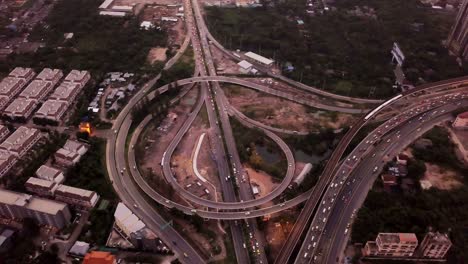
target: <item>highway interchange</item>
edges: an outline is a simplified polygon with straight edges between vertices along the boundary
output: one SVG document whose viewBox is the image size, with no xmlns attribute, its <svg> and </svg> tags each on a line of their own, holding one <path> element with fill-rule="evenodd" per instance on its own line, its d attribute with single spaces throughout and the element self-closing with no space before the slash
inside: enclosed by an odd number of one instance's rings
<svg viewBox="0 0 468 264">
<path fill-rule="evenodd" d="M 364 139 L 339 166 L 342 155 L 350 141 L 369 120 L 360 119 L 344 137 L 330 159 L 316 187 L 288 201 L 266 208 L 252 208 L 270 201 L 282 193 L 292 180 L 295 164 L 291 150 L 274 132 L 279 132 L 246 117 L 230 105 L 218 82 L 232 82 L 301 103 L 301 98 L 293 98 L 283 92 L 236 78 L 217 76 L 208 40 L 232 58 L 232 53 L 224 49 L 209 33 L 205 25 L 197 1 L 184 0 L 186 23 L 196 59 L 196 73 L 201 76 L 178 81 L 177 85 L 181 86 L 201 83 L 199 98 L 194 108 L 167 148 L 162 163 L 165 177 L 180 194 L 192 202 L 222 211 L 212 211 L 196 209 L 174 203 L 155 192 L 144 180 L 138 169 L 132 169 L 132 164 L 136 164 L 133 148 L 125 149 L 129 130 L 132 123 L 130 111 L 145 96 L 154 97 L 167 90 L 168 86 L 159 88 L 157 93 L 147 94 L 149 88 L 153 86 L 159 76 L 144 86 L 128 103 L 114 122 L 112 135 L 108 140 L 106 152 L 107 168 L 113 185 L 122 200 L 164 241 L 178 254 L 182 263 L 203 263 L 207 261 L 160 216 L 148 198 L 170 208 L 174 207 L 188 214 L 196 214 L 206 218 L 231 220 L 229 224 L 238 263 L 268 263 L 263 249 L 264 241 L 259 232 L 254 217 L 281 211 L 306 201 L 305 209 L 301 214 L 276 263 L 287 263 L 293 260 L 291 256 L 305 230 L 309 227 L 304 240 L 295 259 L 295 263 L 333 263 L 340 254 L 347 240 L 344 231 L 355 214 L 382 165 L 382 156 L 393 155 L 432 125 L 448 118 L 449 112 L 467 105 L 462 93 L 444 103 L 430 103 L 424 111 L 401 113 L 411 115 L 400 119 L 390 119 Z M 203 106 L 206 106 L 212 135 L 210 139 L 216 158 L 216 164 L 220 177 L 221 189 L 224 200 L 220 202 L 203 199 L 188 192 L 177 183 L 170 168 L 170 157 Z M 285 153 L 288 161 L 288 169 L 283 183 L 271 193 L 259 199 L 254 198 L 248 177 L 243 168 L 239 157 L 229 121 L 230 114 L 248 127 L 257 127 L 276 142 Z M 276 78 L 294 85 L 299 88 L 331 98 L 361 104 L 382 103 L 378 100 L 353 98 L 335 95 L 289 80 L 259 65 L 259 69 Z M 442 83 L 430 84 L 414 91 L 455 88 L 467 81 L 463 78 Z M 316 104 L 315 107 L 336 111 L 362 113 L 368 110 L 335 108 L 329 105 Z M 136 144 L 139 135 L 149 121 L 148 116 L 138 126 L 131 139 L 131 145 Z M 254 259 L 250 257 L 246 245 L 253 246 Z M 239 183 L 239 197 L 235 191 L 235 181 Z M 451 90 L 443 90 L 448 96 L 454 96 Z M 376 134 L 385 141 L 372 139 Z M 232 221 L 236 219 L 247 219 L 244 221 Z M 224 180 L 233 177 L 236 181 Z M 412 95 L 407 93 L 403 100 Z M 298 133 L 293 131 L 283 131 L 287 133 Z M 358 179 L 354 175 L 364 175 Z M 405 141 L 399 140 L 402 134 Z M 345 199 L 346 193 L 352 196 Z M 176 61 L 172 60 L 168 68 Z"/>
</svg>

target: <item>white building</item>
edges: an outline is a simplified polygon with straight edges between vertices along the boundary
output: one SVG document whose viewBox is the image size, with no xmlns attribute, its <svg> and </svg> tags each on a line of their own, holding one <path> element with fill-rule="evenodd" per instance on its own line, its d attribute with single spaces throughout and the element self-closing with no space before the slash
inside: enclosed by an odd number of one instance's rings
<svg viewBox="0 0 468 264">
<path fill-rule="evenodd" d="M 133 214 L 131 210 L 122 203 L 119 203 L 114 214 L 115 219 L 115 223 L 119 229 L 120 228 L 123 232 L 123 233 L 129 237 L 131 237 L 131 234 L 136 232 L 144 228 L 146 226 L 145 225 L 137 216 Z"/>
<path fill-rule="evenodd" d="M 23 126 L 21 126 L 8 137 L 4 142 L 0 144 L 0 148 L 9 152 L 19 158 L 26 154 L 29 149 L 33 147 L 36 142 L 42 137 L 40 131 L 34 128 L 30 128 Z"/>
<path fill-rule="evenodd" d="M 240 65 L 239 66 L 239 71 L 242 73 L 246 74 L 250 72 L 252 68 L 253 65 L 247 61 L 245 60 L 243 60 L 236 64 Z"/>
<path fill-rule="evenodd" d="M 34 117 L 36 118 L 45 119 L 57 122 L 60 122 L 68 107 L 68 104 L 63 101 L 49 100 L 45 102 L 35 114 Z"/>
<path fill-rule="evenodd" d="M 22 119 L 26 120 L 31 116 L 37 105 L 37 101 L 32 99 L 21 98 L 17 98 L 9 104 L 3 112 L 3 115 L 11 118 L 12 119 Z"/>
<path fill-rule="evenodd" d="M 0 178 L 2 177 L 14 166 L 18 159 L 17 160 L 16 156 L 9 152 L 4 150 L 0 149 Z"/>
<path fill-rule="evenodd" d="M 245 52 L 245 56 L 255 61 L 267 66 L 272 66 L 274 62 L 273 60 L 269 59 L 255 53 L 251 52 L 247 52 L 246 54 Z"/>
<path fill-rule="evenodd" d="M 99 195 L 93 191 L 91 191 L 79 188 L 69 186 L 65 185 L 60 185 L 55 192 L 55 199 L 66 203 L 82 207 L 90 208 L 95 206 L 99 199 Z"/>
</svg>

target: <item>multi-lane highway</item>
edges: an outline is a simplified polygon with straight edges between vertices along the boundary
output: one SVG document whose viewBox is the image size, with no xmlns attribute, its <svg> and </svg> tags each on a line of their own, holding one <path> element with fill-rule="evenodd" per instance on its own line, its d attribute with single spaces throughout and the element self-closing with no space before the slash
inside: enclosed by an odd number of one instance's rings
<svg viewBox="0 0 468 264">
<path fill-rule="evenodd" d="M 442 89 L 455 89 L 466 84 L 468 78 L 464 77 L 463 78 L 459 78 L 423 85 L 415 89 L 408 91 L 389 100 L 379 106 L 364 117 L 357 121 L 341 140 L 338 146 L 327 163 L 323 172 L 310 197 L 307 201 L 292 230 L 280 253 L 275 261 L 277 264 L 287 263 L 307 226 L 312 216 L 317 212 L 317 208 L 320 203 L 324 193 L 333 176 L 337 170 L 337 166 L 345 150 L 358 131 L 381 111 L 399 101 L 419 95 L 419 94 Z"/>
</svg>

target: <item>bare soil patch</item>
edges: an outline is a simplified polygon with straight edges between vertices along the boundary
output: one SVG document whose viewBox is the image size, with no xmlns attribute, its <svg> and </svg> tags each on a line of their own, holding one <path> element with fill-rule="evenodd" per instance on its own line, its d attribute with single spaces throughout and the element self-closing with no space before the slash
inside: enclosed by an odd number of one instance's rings
<svg viewBox="0 0 468 264">
<path fill-rule="evenodd" d="M 167 58 L 166 54 L 167 48 L 155 47 L 157 48 L 151 48 L 148 54 L 148 58 L 147 59 L 150 64 L 152 64 L 157 61 L 165 61 Z"/>
<path fill-rule="evenodd" d="M 249 176 L 251 183 L 258 186 L 259 192 L 258 196 L 256 197 L 261 197 L 273 191 L 279 184 L 272 181 L 272 177 L 266 173 L 262 171 L 256 171 L 252 168 L 248 167 L 244 164 L 246 170 Z M 272 203 L 268 203 L 264 205 L 272 205 Z"/>
<path fill-rule="evenodd" d="M 426 172 L 423 178 L 424 180 L 428 180 L 432 185 L 435 188 L 442 190 L 449 190 L 457 188 L 462 186 L 461 178 L 456 171 L 449 169 L 444 168 L 434 164 L 425 163 L 426 168 Z"/>
</svg>

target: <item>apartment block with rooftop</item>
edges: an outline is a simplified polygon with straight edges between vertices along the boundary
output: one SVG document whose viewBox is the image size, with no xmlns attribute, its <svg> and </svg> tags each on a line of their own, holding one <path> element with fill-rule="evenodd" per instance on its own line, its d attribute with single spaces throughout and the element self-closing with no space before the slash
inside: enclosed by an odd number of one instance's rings
<svg viewBox="0 0 468 264">
<path fill-rule="evenodd" d="M 363 255 L 366 256 L 389 257 L 412 257 L 418 244 L 417 236 L 413 233 L 379 233 L 375 241 L 368 241 L 365 246 L 363 250 Z"/>
<path fill-rule="evenodd" d="M 37 75 L 36 79 L 38 80 L 42 80 L 48 82 L 54 86 L 58 83 L 63 76 L 63 72 L 59 69 L 55 69 L 45 68 Z"/>
<path fill-rule="evenodd" d="M 58 150 L 55 154 L 55 158 L 56 162 L 58 165 L 66 167 L 71 166 L 75 164 L 80 160 L 82 155 L 83 155 L 87 152 L 87 148 L 82 143 L 75 141 L 71 140 L 67 140 L 67 141 L 63 147 Z"/>
<path fill-rule="evenodd" d="M 58 188 L 58 184 L 56 182 L 33 177 L 31 177 L 26 181 L 25 186 L 26 190 L 34 194 L 45 197 L 53 197 L 54 195 L 55 190 Z"/>
<path fill-rule="evenodd" d="M 90 79 L 91 77 L 89 72 L 87 71 L 72 70 L 69 74 L 65 77 L 64 82 L 80 84 L 80 88 L 83 88 Z"/>
<path fill-rule="evenodd" d="M 11 100 L 25 87 L 26 83 L 27 82 L 23 80 L 18 78 L 12 77 L 5 77 L 0 83 L 0 96 L 8 101 L 7 102 L 7 103 Z"/>
<path fill-rule="evenodd" d="M 3 112 L 3 115 L 10 118 L 10 119 L 17 120 L 21 120 L 25 121 L 26 120 L 30 117 L 37 106 L 37 101 L 35 100 L 23 98 L 17 98 L 11 102 L 6 108 Z"/>
<path fill-rule="evenodd" d="M 66 112 L 68 107 L 67 103 L 62 101 L 48 100 L 39 108 L 34 115 L 34 119 L 43 119 L 48 120 L 59 123 Z"/>
<path fill-rule="evenodd" d="M 31 149 L 34 145 L 41 137 L 40 131 L 34 128 L 30 128 L 23 126 L 21 126 L 8 137 L 4 142 L 0 144 L 0 148 L 9 152 L 19 158 L 21 158 L 25 153 Z"/>
<path fill-rule="evenodd" d="M 440 259 L 444 258 L 447 253 L 453 244 L 447 234 L 442 234 L 438 232 L 428 232 L 425 236 L 419 248 L 420 255 L 425 258 L 433 258 Z"/>
<path fill-rule="evenodd" d="M 31 82 L 19 95 L 20 98 L 23 98 L 35 100 L 38 102 L 42 102 L 47 96 L 53 90 L 54 86 L 52 83 L 42 80 L 38 80 L 36 79 Z"/>
<path fill-rule="evenodd" d="M 63 173 L 61 170 L 45 165 L 40 165 L 42 166 L 38 168 L 35 174 L 38 178 L 46 180 L 53 181 L 57 183 L 61 183 L 63 182 L 65 178 Z"/>
<path fill-rule="evenodd" d="M 36 220 L 41 225 L 47 225 L 60 229 L 62 228 L 70 223 L 71 215 L 67 205 L 64 203 L 46 199 L 36 197 L 26 194 L 0 189 L 0 215 L 5 218 L 17 220 L 21 220 L 28 217 Z"/>
<path fill-rule="evenodd" d="M 60 185 L 55 192 L 55 199 L 66 203 L 80 207 L 90 208 L 94 207 L 97 203 L 99 199 L 99 195 L 92 191 L 87 190 L 69 186 L 65 185 Z"/>
<path fill-rule="evenodd" d="M 4 176 L 16 163 L 18 161 L 17 157 L 13 154 L 5 150 L 0 149 L 0 178 Z"/>
<path fill-rule="evenodd" d="M 81 89 L 80 85 L 78 83 L 66 82 L 62 82 L 54 91 L 49 97 L 49 100 L 53 100 L 66 102 L 67 104 L 71 104 L 75 99 Z"/>
<path fill-rule="evenodd" d="M 34 70 L 30 68 L 16 67 L 16 68 L 12 70 L 9 74 L 10 77 L 12 77 L 24 80 L 26 83 L 30 81 L 34 78 L 35 74 Z"/>
</svg>

